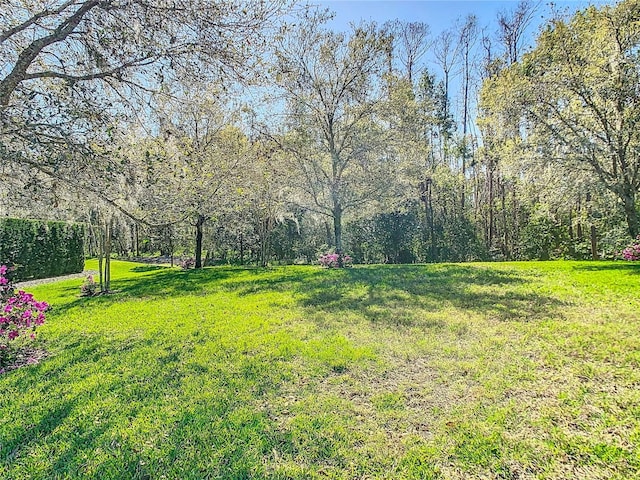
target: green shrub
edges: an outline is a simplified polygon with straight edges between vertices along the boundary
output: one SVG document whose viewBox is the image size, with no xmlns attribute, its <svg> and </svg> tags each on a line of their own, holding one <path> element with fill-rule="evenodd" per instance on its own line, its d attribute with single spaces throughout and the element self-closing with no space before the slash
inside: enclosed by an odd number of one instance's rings
<svg viewBox="0 0 640 480">
<path fill-rule="evenodd" d="M 84 226 L 80 224 L 34 220 L 16 219 L 9 218 L 0 220 L 0 263 L 14 266 L 12 281 L 43 278 L 81 272 L 84 267 Z"/>
</svg>

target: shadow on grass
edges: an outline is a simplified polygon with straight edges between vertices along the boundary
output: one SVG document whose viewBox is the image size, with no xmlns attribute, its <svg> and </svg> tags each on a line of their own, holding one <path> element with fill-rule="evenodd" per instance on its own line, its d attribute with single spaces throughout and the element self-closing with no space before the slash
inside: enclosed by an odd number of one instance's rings
<svg viewBox="0 0 640 480">
<path fill-rule="evenodd" d="M 157 265 L 142 265 L 135 267 L 131 268 L 132 273 L 133 272 L 147 272 L 152 271 L 163 270 L 169 268 L 169 267 Z"/>
<path fill-rule="evenodd" d="M 165 267 L 143 266 L 133 267 L 131 271 L 139 273 L 153 272 L 143 276 L 121 279 L 112 279 L 111 285 L 112 293 L 105 295 L 99 295 L 92 297 L 79 297 L 67 302 L 52 306 L 52 310 L 58 314 L 62 314 L 71 309 L 98 306 L 106 306 L 115 302 L 132 299 L 151 300 L 169 297 L 177 297 L 185 295 L 204 294 L 218 290 L 221 281 L 237 274 L 244 269 L 224 268 L 209 268 L 201 270 L 181 270 Z M 59 287 L 61 293 L 68 293 L 79 292 L 79 287 L 73 286 Z"/>
<path fill-rule="evenodd" d="M 616 263 L 608 262 L 604 264 L 600 264 L 597 262 L 592 262 L 594 263 L 583 265 L 577 265 L 573 267 L 574 270 L 583 271 L 619 271 L 629 273 L 629 274 L 640 275 L 640 262 L 624 262 Z"/>
<path fill-rule="evenodd" d="M 432 266 L 389 266 L 367 267 L 336 271 L 322 271 L 315 277 L 292 285 L 299 303 L 304 307 L 312 310 L 338 314 L 349 312 L 361 314 L 370 321 L 411 326 L 425 322 L 425 314 L 436 314 L 448 309 L 469 310 L 499 320 L 534 320 L 558 314 L 558 309 L 565 304 L 558 299 L 529 291 L 525 287 L 531 280 L 513 271 L 503 271 L 471 266 L 451 265 Z M 254 292 L 257 286 L 251 285 L 244 292 Z"/>
<path fill-rule="evenodd" d="M 152 275 L 141 278 L 118 280 L 113 282 L 114 288 L 120 290 L 128 297 L 137 297 L 148 298 L 187 295 L 217 290 L 221 281 L 238 274 L 242 269 L 224 268 L 208 268 L 204 269 L 179 270 L 175 269 L 163 269 Z"/>
<path fill-rule="evenodd" d="M 230 267 L 219 267 L 183 271 L 172 269 L 160 270 L 148 276 L 114 281 L 114 288 L 122 293 L 115 295 L 74 301 L 60 308 L 70 308 L 82 302 L 103 304 L 128 298 L 149 299 L 188 295 L 203 295 L 223 291 L 247 297 L 273 291 L 290 293 L 299 305 L 313 314 L 329 313 L 334 314 L 356 313 L 373 322 L 412 326 L 426 322 L 425 312 L 431 315 L 449 309 L 466 310 L 502 321 L 526 321 L 561 316 L 561 308 L 568 303 L 554 297 L 538 293 L 527 287 L 535 279 L 515 270 L 500 270 L 482 266 L 451 264 L 425 266 L 415 265 L 360 266 L 351 269 L 327 270 L 311 267 L 290 267 L 269 269 Z"/>
<path fill-rule="evenodd" d="M 204 360 L 195 358 L 188 337 L 179 342 L 170 337 L 106 339 L 100 335 L 75 334 L 59 347 L 59 355 L 41 364 L 12 372 L 1 378 L 6 389 L 22 401 L 19 412 L 10 421 L 0 421 L 0 477 L 3 471 L 21 478 L 157 478 L 162 473 L 171 478 L 202 478 L 213 471 L 216 478 L 245 478 L 245 473 L 262 469 L 262 459 L 272 434 L 264 413 L 256 404 L 262 396 L 276 394 L 287 370 L 277 359 L 222 350 Z M 26 464 L 36 466 L 36 470 L 20 470 Z"/>
</svg>

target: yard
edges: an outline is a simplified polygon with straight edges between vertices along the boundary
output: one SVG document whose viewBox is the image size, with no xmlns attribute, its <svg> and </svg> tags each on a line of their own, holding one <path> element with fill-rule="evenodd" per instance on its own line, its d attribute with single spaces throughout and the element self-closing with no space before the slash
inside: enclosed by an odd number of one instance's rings
<svg viewBox="0 0 640 480">
<path fill-rule="evenodd" d="M 374 478 L 627 479 L 640 477 L 640 265 L 616 262 L 565 262 L 367 266 L 336 270 L 302 265 L 267 269 L 219 267 L 188 271 L 113 261 L 113 295 L 79 298 L 80 279 L 38 286 L 29 290 L 53 306 L 36 342 L 50 353 L 41 363 L 0 375 L 0 479 L 76 478 L 114 479 L 293 478 Z"/>
</svg>

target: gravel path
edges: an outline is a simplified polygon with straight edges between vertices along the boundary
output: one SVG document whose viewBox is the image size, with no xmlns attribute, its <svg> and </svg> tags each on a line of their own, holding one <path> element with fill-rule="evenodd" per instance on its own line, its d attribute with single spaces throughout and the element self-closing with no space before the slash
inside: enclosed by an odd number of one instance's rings
<svg viewBox="0 0 640 480">
<path fill-rule="evenodd" d="M 79 278 L 84 278 L 89 275 L 96 275 L 100 272 L 93 270 L 86 270 L 80 273 L 61 276 L 41 279 L 19 282 L 15 284 L 16 288 L 28 287 L 56 282 L 64 280 Z"/>
</svg>

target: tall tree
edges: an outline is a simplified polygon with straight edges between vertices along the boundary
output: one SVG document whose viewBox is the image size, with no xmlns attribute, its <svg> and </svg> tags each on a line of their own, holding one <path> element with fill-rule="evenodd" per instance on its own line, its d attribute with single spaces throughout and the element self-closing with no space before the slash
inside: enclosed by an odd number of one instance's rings
<svg viewBox="0 0 640 480">
<path fill-rule="evenodd" d="M 515 9 L 511 10 L 503 10 L 498 15 L 498 36 L 504 50 L 504 56 L 508 65 L 515 63 L 520 58 L 522 51 L 524 37 L 527 29 L 530 25 L 537 9 L 538 5 L 531 0 L 520 0 Z"/>
<path fill-rule="evenodd" d="M 551 162 L 564 169 L 583 168 L 595 173 L 603 185 L 620 199 L 626 218 L 629 233 L 635 237 L 640 231 L 636 202 L 637 194 L 640 188 L 640 133 L 638 127 L 640 116 L 640 98 L 638 94 L 640 57 L 637 52 L 640 41 L 640 5 L 634 1 L 624 1 L 614 6 L 592 7 L 577 13 L 568 21 L 556 18 L 539 37 L 536 48 L 494 80 L 487 81 L 483 96 L 485 104 L 502 118 L 522 118 L 520 125 L 528 130 L 527 142 Z"/>
<path fill-rule="evenodd" d="M 444 90 L 444 105 L 443 117 L 448 118 L 452 116 L 450 107 L 451 101 L 450 90 L 452 77 L 455 72 L 454 68 L 459 58 L 459 51 L 460 43 L 456 37 L 455 33 L 452 29 L 448 29 L 441 32 L 434 42 L 433 53 L 437 63 L 440 67 L 442 71 L 443 84 Z M 441 154 L 442 158 L 447 162 L 449 158 L 449 148 L 450 132 L 445 129 L 440 132 L 442 149 Z"/>
<path fill-rule="evenodd" d="M 375 121 L 376 110 L 382 98 L 379 77 L 384 64 L 387 38 L 373 25 L 356 26 L 349 35 L 327 31 L 321 25 L 321 18 L 314 16 L 306 19 L 301 28 L 282 40 L 278 46 L 277 80 L 287 102 L 287 116 L 290 129 L 286 144 L 300 178 L 299 185 L 304 200 L 309 208 L 332 219 L 335 249 L 340 254 L 343 248 L 342 231 L 344 213 L 360 208 L 381 197 L 386 187 L 381 173 L 391 167 L 391 159 L 386 158 L 381 124 Z"/>
<path fill-rule="evenodd" d="M 509 258 L 513 256 L 517 241 L 519 221 L 517 199 L 518 175 L 515 174 L 509 178 L 505 175 L 505 165 L 513 164 L 516 159 L 510 156 L 515 150 L 511 146 L 519 142 L 521 132 L 517 120 L 505 117 L 499 122 L 491 122 L 480 120 L 481 130 L 484 145 L 482 158 L 486 171 L 487 207 L 487 247 L 495 252 L 499 251 L 502 257 Z M 537 5 L 530 0 L 521 0 L 514 9 L 500 11 L 497 16 L 498 29 L 497 34 L 498 45 L 502 48 L 502 56 L 494 56 L 493 45 L 488 37 L 483 37 L 483 45 L 485 53 L 484 66 L 484 76 L 490 78 L 499 74 L 501 70 L 517 61 L 522 54 L 526 31 L 532 21 Z"/>
<path fill-rule="evenodd" d="M 234 123 L 234 113 L 225 108 L 215 97 L 205 90 L 198 93 L 192 91 L 193 98 L 164 102 L 160 122 L 161 135 L 143 142 L 133 138 L 134 145 L 130 147 L 131 161 L 136 163 L 137 179 L 135 183 L 141 208 L 156 218 L 156 223 L 165 224 L 175 223 L 181 220 L 189 222 L 195 228 L 195 258 L 196 268 L 202 267 L 203 240 L 205 224 L 212 218 L 219 215 L 232 204 L 237 193 L 237 180 L 241 165 L 248 155 L 248 143 L 246 137 Z"/>
<path fill-rule="evenodd" d="M 258 262 L 262 267 L 267 267 L 271 253 L 271 239 L 273 231 L 278 224 L 292 218 L 292 215 L 288 209 L 288 193 L 291 189 L 291 184 L 295 181 L 292 173 L 283 162 L 285 155 L 278 147 L 276 143 L 265 138 L 257 138 L 252 142 L 250 162 L 243 167 L 243 198 L 250 221 L 257 236 L 259 250 L 258 255 Z"/>
<path fill-rule="evenodd" d="M 467 169 L 467 160 L 469 155 L 470 143 L 468 136 L 470 120 L 470 107 L 472 76 L 473 58 L 473 49 L 478 37 L 477 18 L 473 15 L 468 15 L 460 29 L 460 47 L 463 66 L 462 93 L 462 122 L 461 170 L 463 181 L 461 196 L 461 206 L 464 211 L 466 201 L 465 198 L 465 188 Z"/>
</svg>

